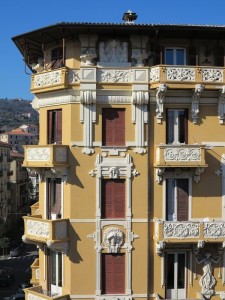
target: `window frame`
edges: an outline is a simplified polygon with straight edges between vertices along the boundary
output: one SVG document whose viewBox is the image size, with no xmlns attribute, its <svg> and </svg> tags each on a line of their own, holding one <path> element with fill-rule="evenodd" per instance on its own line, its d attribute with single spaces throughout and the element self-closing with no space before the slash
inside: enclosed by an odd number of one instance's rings
<svg viewBox="0 0 225 300">
<path fill-rule="evenodd" d="M 181 66 L 186 65 L 187 63 L 187 52 L 186 48 L 182 47 L 165 47 L 164 52 L 164 60 L 166 65 L 178 65 L 177 63 L 177 51 L 179 50 L 183 50 L 183 59 L 184 63 L 182 64 L 178 64 Z M 167 50 L 172 50 L 173 52 L 173 59 L 172 57 L 173 62 L 172 64 L 168 64 L 167 61 Z"/>
<path fill-rule="evenodd" d="M 187 108 L 167 108 L 166 111 L 166 144 L 188 144 L 188 113 L 189 113 Z M 179 116 L 179 112 L 184 112 L 184 119 L 183 130 L 184 130 L 183 134 L 184 138 L 184 142 L 180 141 L 179 142 L 180 136 L 180 131 L 182 128 L 180 123 L 178 122 L 180 121 Z M 170 129 L 173 129 L 173 134 L 174 140 L 173 142 L 169 142 L 170 137 L 171 133 L 170 134 Z M 173 112 L 173 124 L 170 124 L 169 112 Z M 172 127 L 174 128 L 170 128 L 170 126 Z"/>
</svg>

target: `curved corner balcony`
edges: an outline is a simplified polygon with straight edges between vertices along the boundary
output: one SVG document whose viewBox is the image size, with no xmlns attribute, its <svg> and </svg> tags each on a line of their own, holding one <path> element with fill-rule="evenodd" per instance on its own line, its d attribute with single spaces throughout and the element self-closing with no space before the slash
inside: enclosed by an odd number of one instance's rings
<svg viewBox="0 0 225 300">
<path fill-rule="evenodd" d="M 196 84 L 204 84 L 205 89 L 218 89 L 218 86 L 223 86 L 225 83 L 225 68 L 221 67 L 201 66 L 186 66 L 159 65 L 150 68 L 150 80 L 151 88 L 157 88 L 160 83 L 165 83 L 170 88 L 174 88 L 185 89 L 189 88 L 194 89 Z"/>
<path fill-rule="evenodd" d="M 23 166 L 29 168 L 47 168 L 64 167 L 68 167 L 68 146 L 64 145 L 60 145 L 53 144 L 49 145 L 30 145 L 24 146 L 24 152 L 25 156 L 24 159 Z"/>
<path fill-rule="evenodd" d="M 154 230 L 154 240 L 157 242 L 161 241 L 168 243 L 198 243 L 199 241 L 215 243 L 223 243 L 225 236 L 225 221 L 209 221 L 205 222 L 189 221 L 164 221 L 156 219 L 154 225 L 155 229 Z"/>
<path fill-rule="evenodd" d="M 185 167 L 207 167 L 207 164 L 205 162 L 205 150 L 204 146 L 193 144 L 195 145 L 187 144 L 161 144 L 157 146 L 156 147 L 156 156 L 154 166 L 158 168 Z"/>
</svg>

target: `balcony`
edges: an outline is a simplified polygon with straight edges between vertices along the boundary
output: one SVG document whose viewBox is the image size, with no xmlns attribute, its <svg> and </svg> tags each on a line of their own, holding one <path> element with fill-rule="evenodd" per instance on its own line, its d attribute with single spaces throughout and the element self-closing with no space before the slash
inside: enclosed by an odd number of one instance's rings
<svg viewBox="0 0 225 300">
<path fill-rule="evenodd" d="M 41 72 L 43 73 L 33 74 L 31 77 L 31 92 L 35 94 L 51 91 L 59 90 L 67 88 L 68 84 L 67 83 L 67 68 L 64 67 L 62 68 L 51 70 Z"/>
<path fill-rule="evenodd" d="M 35 215 L 31 216 L 23 216 L 24 222 L 24 234 L 23 238 L 24 242 L 37 244 L 42 248 L 43 244 L 46 244 L 50 249 L 57 250 L 63 252 L 67 254 L 68 249 L 69 235 L 69 219 L 58 219 L 54 220 L 42 219 L 40 215 Z"/>
<path fill-rule="evenodd" d="M 30 205 L 31 212 L 32 217 L 34 215 L 39 215 L 39 202 L 34 203 L 31 207 Z"/>
<path fill-rule="evenodd" d="M 195 144 L 193 145 L 177 144 L 175 145 L 161 144 L 157 146 L 156 147 L 156 158 L 154 166 L 158 168 L 163 168 L 167 167 L 171 168 L 176 167 L 174 168 L 181 167 L 207 167 L 207 164 L 205 162 L 205 150 L 204 146 Z"/>
<path fill-rule="evenodd" d="M 23 167 L 32 168 L 48 168 L 63 167 L 67 167 L 69 166 L 68 161 L 68 147 L 69 146 L 52 144 L 53 145 L 46 145 L 42 146 L 38 145 L 30 145 L 24 146 L 25 153 L 24 151 L 25 156 L 23 164 Z"/>
<path fill-rule="evenodd" d="M 39 265 L 39 260 L 40 259 L 36 258 L 31 266 L 32 274 L 31 280 L 30 283 L 35 286 L 39 285 L 40 274 Z"/>
<path fill-rule="evenodd" d="M 189 88 L 194 89 L 196 84 L 204 84 L 205 89 L 213 89 L 218 90 L 218 86 L 222 87 L 225 83 L 225 68 L 221 67 L 193 66 L 179 66 L 163 65 L 159 65 L 150 68 L 150 80 L 151 88 L 156 88 L 161 83 L 165 83 L 170 88 L 174 88 L 185 89 Z"/>
<path fill-rule="evenodd" d="M 41 286 L 37 286 L 35 287 L 29 288 L 24 290 L 25 292 L 25 297 L 26 300 L 30 299 L 41 300 L 69 300 L 70 298 L 68 294 L 59 295 L 55 293 L 52 293 L 49 291 L 44 290 Z"/>
<path fill-rule="evenodd" d="M 163 221 L 158 219 L 155 221 L 154 240 L 157 242 L 161 241 L 168 243 L 198 243 L 199 241 L 217 243 L 223 243 L 225 236 L 225 221 L 210 222 L 210 221 L 205 222 L 185 221 Z"/>
</svg>

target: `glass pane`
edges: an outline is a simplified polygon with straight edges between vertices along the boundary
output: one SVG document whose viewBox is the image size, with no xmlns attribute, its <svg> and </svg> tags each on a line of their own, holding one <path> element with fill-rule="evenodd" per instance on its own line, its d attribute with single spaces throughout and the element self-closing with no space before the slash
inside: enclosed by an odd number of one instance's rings
<svg viewBox="0 0 225 300">
<path fill-rule="evenodd" d="M 169 65 L 173 65 L 174 63 L 173 54 L 174 50 L 172 49 L 166 49 L 165 54 L 165 64 Z"/>
<path fill-rule="evenodd" d="M 177 284 L 177 288 L 180 289 L 185 288 L 185 255 L 184 253 L 180 253 L 179 255 L 178 253 L 178 269 Z"/>
<path fill-rule="evenodd" d="M 174 127 L 175 123 L 174 112 L 175 111 L 169 110 L 167 112 L 167 144 L 172 144 L 174 141 Z"/>
<path fill-rule="evenodd" d="M 174 289 L 174 254 L 168 254 L 167 257 L 167 262 L 166 279 L 167 289 Z"/>
<path fill-rule="evenodd" d="M 52 251 L 51 254 L 51 284 L 56 285 L 56 252 Z"/>
<path fill-rule="evenodd" d="M 184 110 L 180 110 L 179 112 L 178 110 L 178 140 L 179 138 L 178 142 L 183 143 L 185 143 L 185 112 Z"/>
<path fill-rule="evenodd" d="M 185 64 L 185 60 L 184 51 L 185 53 L 184 49 L 176 49 L 176 64 L 179 65 L 183 65 Z"/>
</svg>

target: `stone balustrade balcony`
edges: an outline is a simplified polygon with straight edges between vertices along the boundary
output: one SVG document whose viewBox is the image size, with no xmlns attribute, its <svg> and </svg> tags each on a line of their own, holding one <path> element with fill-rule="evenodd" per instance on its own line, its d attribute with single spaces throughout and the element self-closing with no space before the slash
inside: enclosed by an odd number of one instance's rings
<svg viewBox="0 0 225 300">
<path fill-rule="evenodd" d="M 67 243 L 69 240 L 69 219 L 58 219 L 54 220 L 44 219 L 41 218 L 41 215 L 36 215 L 34 216 L 24 216 L 24 235 L 23 239 L 28 240 L 39 243 L 43 243 L 49 245 L 60 243 Z"/>
<path fill-rule="evenodd" d="M 188 65 L 181 66 L 159 65 L 150 68 L 150 80 L 151 88 L 155 88 L 161 83 L 166 83 L 169 88 L 194 88 L 196 84 L 204 84 L 205 89 L 218 89 L 218 86 L 223 86 L 225 83 L 225 68 L 221 67 L 201 66 L 186 66 Z"/>
<path fill-rule="evenodd" d="M 64 294 L 60 295 L 55 293 L 52 293 L 49 291 L 44 290 L 41 286 L 37 286 L 29 288 L 28 288 L 24 290 L 25 292 L 25 299 L 27 300 L 31 299 L 40 300 L 69 300 L 70 298 L 68 294 Z"/>
<path fill-rule="evenodd" d="M 32 274 L 30 283 L 35 286 L 39 285 L 40 274 L 39 265 L 39 258 L 36 258 L 31 266 L 31 268 Z"/>
<path fill-rule="evenodd" d="M 154 166 L 158 168 L 175 167 L 207 167 L 206 163 L 205 162 L 205 147 L 201 145 L 192 144 L 194 145 L 186 144 L 161 144 L 157 146 L 156 147 L 156 153 Z"/>
<path fill-rule="evenodd" d="M 40 73 L 35 74 L 31 75 L 31 92 L 35 94 L 45 92 L 59 90 L 67 88 L 68 84 L 67 68 L 64 67 L 62 68 L 51 70 L 44 70 Z"/>
<path fill-rule="evenodd" d="M 189 221 L 164 221 L 156 219 L 154 226 L 154 240 L 157 242 L 161 241 L 168 243 L 198 243 L 199 241 L 216 243 L 220 243 L 224 241 L 225 235 L 225 221 L 209 221 L 205 222 Z"/>
<path fill-rule="evenodd" d="M 29 168 L 47 168 L 64 167 L 68 167 L 68 146 L 64 145 L 48 144 L 50 145 L 30 145 L 24 146 L 24 152 L 25 156 L 24 159 L 23 166 Z"/>
</svg>

